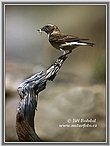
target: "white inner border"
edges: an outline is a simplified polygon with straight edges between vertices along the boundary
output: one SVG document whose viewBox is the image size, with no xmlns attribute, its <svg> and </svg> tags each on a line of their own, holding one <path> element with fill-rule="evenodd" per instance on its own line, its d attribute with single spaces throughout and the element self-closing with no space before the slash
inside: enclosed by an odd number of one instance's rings
<svg viewBox="0 0 110 146">
<path fill-rule="evenodd" d="M 55 144 L 59 143 L 60 145 L 60 143 L 64 144 L 62 143 L 66 144 L 64 143 L 69 144 L 69 143 L 73 144 L 71 143 L 75 144 L 73 143 L 79 144 L 77 143 L 81 144 L 82 143 L 82 144 L 86 143 L 90 144 L 88 143 L 94 143 L 98 144 L 102 143 L 102 144 L 107 142 L 107 128 L 108 130 L 107 123 L 107 92 L 108 94 L 107 90 L 108 86 L 107 88 L 107 59 L 108 61 L 107 54 L 107 42 L 108 44 L 107 40 L 108 42 L 107 37 L 107 24 L 108 26 L 107 21 L 107 4 L 80 4 L 76 4 L 77 3 L 75 2 L 75 4 L 73 4 L 72 3 L 72 2 L 74 3 L 73 1 L 71 1 L 71 2 L 69 1 L 67 2 L 68 1 L 61 1 L 62 2 L 66 2 L 67 3 L 67 4 L 62 4 L 64 3 L 59 4 L 61 3 L 60 2 L 57 4 L 52 4 L 52 2 L 52 1 L 49 1 L 48 0 L 48 4 L 47 1 L 44 1 L 40 0 L 42 1 L 37 1 L 36 3 L 38 2 L 40 4 L 33 4 L 29 3 L 31 4 L 4 4 L 4 17 L 3 15 L 4 19 L 4 33 L 3 31 L 4 35 L 4 41 L 3 39 L 4 49 L 3 47 L 4 51 L 4 90 L 5 88 L 5 34 L 6 30 L 5 25 L 5 6 L 8 5 L 31 5 L 29 6 L 35 5 L 104 5 L 106 6 L 106 92 L 105 96 L 106 94 L 106 100 L 105 98 L 106 102 L 106 140 L 105 142 L 5 142 L 5 96 L 4 99 L 4 113 L 1 114 L 4 114 L 4 136 L 3 134 L 4 138 L 4 143 L 5 143 L 9 144 L 7 143 L 19 144 L 17 143 L 22 144 L 30 144 L 28 143 L 32 144 L 30 143 L 37 144 L 35 143 L 40 144 L 46 144 L 50 143 L 48 144 L 57 143 Z M 55 3 L 59 2 L 57 0 L 55 1 L 53 1 L 53 2 Z M 22 3 L 23 1 L 17 1 L 16 2 L 20 2 Z M 31 1 L 27 1 L 25 2 L 25 0 L 24 3 L 25 3 L 28 2 L 27 3 Z M 84 2 L 78 1 L 77 2 L 83 3 Z M 5 95 L 5 89 L 4 91 L 4 97 Z M 11 2 L 15 2 L 15 1 L 8 1 Z M 46 4 L 43 4 L 43 1 L 44 3 L 46 2 Z M 94 2 L 95 3 L 96 1 L 93 1 L 92 3 Z M 36 1 L 32 1 L 30 2 L 34 2 Z M 69 3 L 69 2 L 71 3 L 71 4 L 68 4 Z M 104 2 L 103 0 L 102 2 Z M 106 0 L 105 2 L 107 2 Z M 91 3 L 91 0 L 90 2 Z"/>
</svg>

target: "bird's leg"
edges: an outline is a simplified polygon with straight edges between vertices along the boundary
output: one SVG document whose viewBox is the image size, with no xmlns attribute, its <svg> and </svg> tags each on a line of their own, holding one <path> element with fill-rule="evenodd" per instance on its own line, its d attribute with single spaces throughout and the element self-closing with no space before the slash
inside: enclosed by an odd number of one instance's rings
<svg viewBox="0 0 110 146">
<path fill-rule="evenodd" d="M 65 55 L 70 54 L 72 51 L 73 50 L 69 50 Z"/>
<path fill-rule="evenodd" d="M 71 50 L 70 50 L 66 53 L 69 54 L 73 51 Z"/>
<path fill-rule="evenodd" d="M 67 54 L 66 53 L 64 50 L 60 48 L 60 51 L 63 52 L 63 55 Z"/>
<path fill-rule="evenodd" d="M 38 98 L 39 100 L 38 95 L 37 93 L 37 97 L 36 101 L 37 103 L 36 110 L 38 110 L 38 107 L 37 109 L 38 105 Z"/>
</svg>

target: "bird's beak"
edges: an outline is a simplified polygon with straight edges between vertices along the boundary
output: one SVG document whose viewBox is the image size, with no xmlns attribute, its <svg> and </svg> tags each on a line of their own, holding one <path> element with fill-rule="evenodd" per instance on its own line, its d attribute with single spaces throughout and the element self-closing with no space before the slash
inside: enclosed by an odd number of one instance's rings
<svg viewBox="0 0 110 146">
<path fill-rule="evenodd" d="M 37 31 L 41 34 L 42 34 L 42 29 L 38 29 Z"/>
</svg>

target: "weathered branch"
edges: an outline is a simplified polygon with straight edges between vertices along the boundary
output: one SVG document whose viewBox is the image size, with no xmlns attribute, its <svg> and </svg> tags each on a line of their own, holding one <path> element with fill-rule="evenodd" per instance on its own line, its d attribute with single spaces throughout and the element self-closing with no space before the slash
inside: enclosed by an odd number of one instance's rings
<svg viewBox="0 0 110 146">
<path fill-rule="evenodd" d="M 31 76 L 23 81 L 19 86 L 17 90 L 18 90 L 19 95 L 21 99 L 19 103 L 19 105 L 17 109 L 16 122 L 16 131 L 20 142 L 21 141 L 41 141 L 37 134 L 36 133 L 34 127 L 34 121 L 35 111 L 37 107 L 38 93 L 45 89 L 46 88 L 46 84 L 48 80 L 54 81 L 53 80 L 56 76 L 57 73 L 60 69 L 62 65 L 67 58 L 67 54 L 71 53 L 70 52 L 66 54 L 59 57 L 45 72 L 43 71 L 42 71 Z"/>
</svg>

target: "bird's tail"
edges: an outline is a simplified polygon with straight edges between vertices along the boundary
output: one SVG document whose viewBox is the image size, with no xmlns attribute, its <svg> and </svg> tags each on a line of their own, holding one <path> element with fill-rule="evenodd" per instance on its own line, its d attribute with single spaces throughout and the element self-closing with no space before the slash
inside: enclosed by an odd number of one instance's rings
<svg viewBox="0 0 110 146">
<path fill-rule="evenodd" d="M 91 42 L 85 42 L 87 45 L 93 47 L 95 44 Z"/>
<path fill-rule="evenodd" d="M 78 45 L 81 45 L 84 46 L 82 45 L 89 46 L 93 47 L 95 44 L 91 42 L 88 42 L 81 40 L 77 42 L 80 44 Z"/>
</svg>

